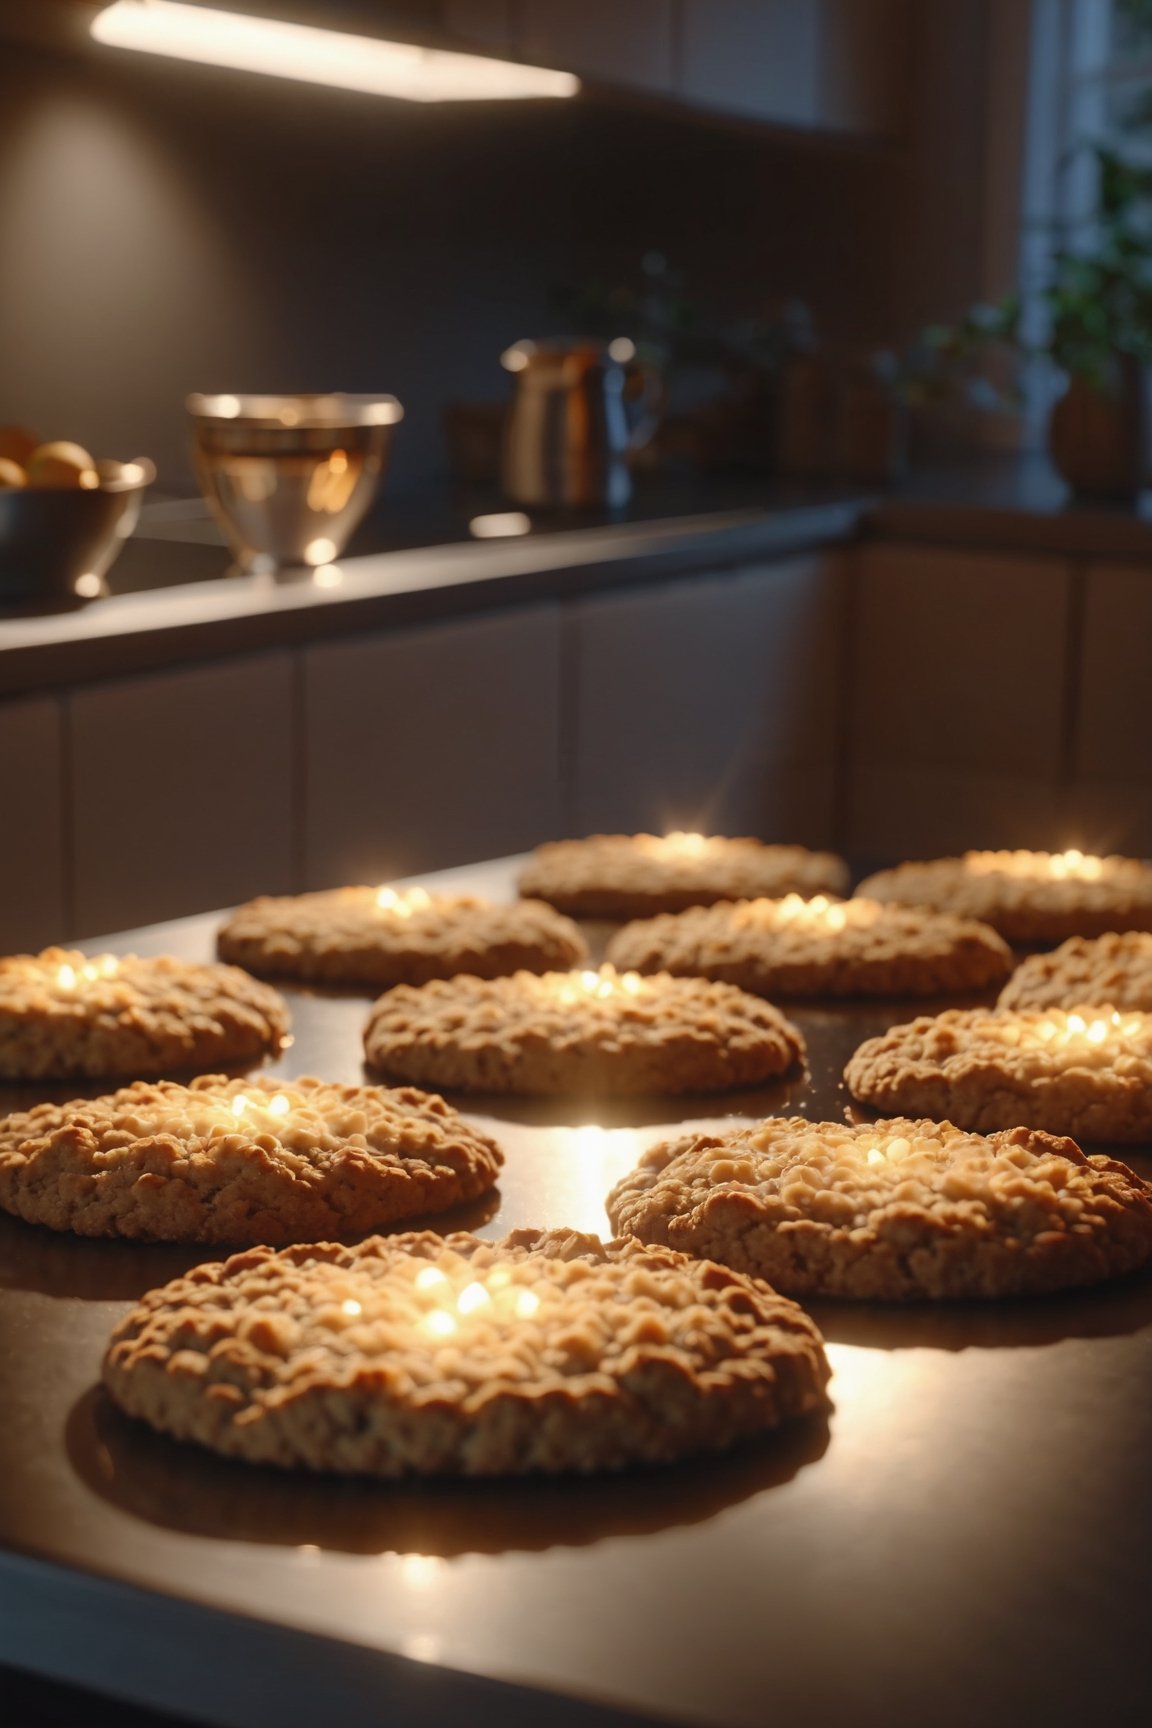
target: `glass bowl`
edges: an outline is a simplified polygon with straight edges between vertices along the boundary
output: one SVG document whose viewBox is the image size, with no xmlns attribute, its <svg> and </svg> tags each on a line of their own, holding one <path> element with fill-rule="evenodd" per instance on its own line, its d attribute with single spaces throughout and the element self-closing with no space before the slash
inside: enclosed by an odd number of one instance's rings
<svg viewBox="0 0 1152 1728">
<path fill-rule="evenodd" d="M 191 395 L 186 404 L 194 425 L 193 452 L 199 484 L 243 572 L 251 573 L 327 565 L 338 557 L 372 502 L 388 463 L 393 428 L 404 412 L 395 397 L 336 393 L 323 395 Z"/>
</svg>

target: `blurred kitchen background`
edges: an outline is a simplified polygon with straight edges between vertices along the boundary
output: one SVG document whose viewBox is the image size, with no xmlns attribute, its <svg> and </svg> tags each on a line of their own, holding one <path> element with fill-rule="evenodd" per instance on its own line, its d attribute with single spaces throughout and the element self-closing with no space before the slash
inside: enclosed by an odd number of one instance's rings
<svg viewBox="0 0 1152 1728">
<path fill-rule="evenodd" d="M 236 10 L 561 69 L 582 81 L 574 98 L 418 103 L 121 51 L 90 39 L 96 0 L 0 0 L 0 423 L 158 467 L 138 532 L 101 584 L 86 570 L 67 591 L 73 610 L 0 607 L 0 815 L 22 840 L 0 862 L 0 942 L 11 948 L 106 932 L 274 892 L 398 876 L 520 850 L 558 834 L 671 825 L 836 846 L 861 865 L 987 844 L 1152 852 L 1152 610 L 1148 369 L 1152 361 L 1152 4 L 1136 0 L 226 0 Z M 230 557 L 196 495 L 184 400 L 189 391 L 390 391 L 405 407 L 384 489 L 346 559 L 276 582 L 226 576 Z M 659 412 L 627 506 L 517 516 L 500 480 L 501 417 L 515 384 L 500 358 L 515 342 L 567 335 L 630 339 Z M 4 526 L 22 507 L 0 491 L 0 586 Z"/>
<path fill-rule="evenodd" d="M 27 422 L 111 455 L 150 454 L 167 486 L 191 481 L 182 401 L 189 390 L 388 389 L 406 405 L 389 488 L 394 499 L 448 469 L 443 413 L 450 403 L 500 400 L 507 390 L 498 355 L 517 338 L 565 333 L 596 294 L 623 307 L 644 292 L 644 256 L 663 256 L 692 330 L 741 346 L 753 325 L 770 337 L 800 301 L 820 342 L 842 354 L 904 347 L 927 323 L 953 318 L 1015 285 L 1018 188 L 1007 169 L 1019 148 L 1031 8 L 1021 0 L 455 0 L 402 4 L 284 0 L 264 12 L 464 47 L 576 71 L 586 88 L 575 100 L 422 105 L 107 50 L 87 38 L 93 7 L 76 0 L 5 0 L 0 7 L 0 369 L 3 421 Z M 691 404 L 725 387 L 715 366 L 687 363 L 677 386 Z"/>
</svg>

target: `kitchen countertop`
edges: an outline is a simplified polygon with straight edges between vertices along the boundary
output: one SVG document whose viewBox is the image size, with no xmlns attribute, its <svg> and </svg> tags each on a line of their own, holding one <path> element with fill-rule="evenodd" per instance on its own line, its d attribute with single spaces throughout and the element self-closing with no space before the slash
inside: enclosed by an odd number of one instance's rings
<svg viewBox="0 0 1152 1728">
<path fill-rule="evenodd" d="M 303 570 L 280 577 L 226 575 L 227 555 L 217 544 L 192 543 L 197 575 L 207 553 L 219 576 L 111 596 L 77 609 L 47 614 L 0 617 L 0 694 L 43 689 L 213 657 L 482 612 L 490 608 L 559 598 L 733 566 L 849 540 L 860 522 L 862 499 L 789 493 L 796 501 L 505 538 L 412 548 L 347 558 L 318 576 Z M 189 541 L 151 539 L 140 543 L 158 563 L 171 556 L 188 575 Z"/>
<path fill-rule="evenodd" d="M 648 479 L 626 510 L 603 513 L 533 513 L 526 535 L 473 539 L 469 523 L 504 506 L 491 488 L 446 490 L 379 503 L 335 570 L 248 577 L 228 574 L 229 555 L 198 500 L 155 501 L 110 577 L 111 595 L 92 604 L 57 613 L 0 613 L 0 696 L 65 686 L 204 659 L 479 613 L 499 607 L 636 586 L 864 540 L 1085 560 L 1152 561 L 1152 491 L 1131 508 L 1074 502 L 1043 456 L 983 456 L 927 467 L 887 491 L 744 476 Z"/>
<path fill-rule="evenodd" d="M 556 1482 L 377 1485 L 263 1472 L 168 1441 L 119 1416 L 97 1390 L 98 1365 L 110 1326 L 144 1290 L 201 1258 L 195 1250 L 75 1240 L 0 1220 L 0 1349 L 6 1400 L 0 1454 L 0 1660 L 226 1728 L 311 1728 L 321 1719 L 349 1728 L 428 1728 L 499 1719 L 506 1728 L 588 1728 L 633 1722 L 760 1728 L 769 1720 L 831 1728 L 1020 1727 L 1079 1728 L 1105 1714 L 1111 1728 L 1144 1728 L 1152 1685 L 1146 1621 L 1151 1579 L 1152 1273 L 1053 1298 L 982 1305 L 809 1304 L 829 1342 L 834 1411 L 721 1457 L 614 1477 Z M 492 1237 L 527 1223 L 604 1230 L 603 1195 L 647 1144 L 690 1125 L 781 1112 L 843 1117 L 842 1064 L 859 1040 L 906 1016 L 908 1003 L 794 1009 L 810 1045 L 808 1074 L 755 1092 L 696 1099 L 457 1101 L 503 1141 L 509 1155 L 493 1208 L 480 1203 L 450 1220 Z M 290 990 L 296 1040 L 278 1070 L 358 1081 L 365 997 Z M 91 943 L 208 957 L 216 917 L 204 917 Z M 440 874 L 439 883 L 507 895 L 515 860 Z M 1124 1157 L 1152 1175 L 1152 1151 L 1133 1147 Z"/>
</svg>

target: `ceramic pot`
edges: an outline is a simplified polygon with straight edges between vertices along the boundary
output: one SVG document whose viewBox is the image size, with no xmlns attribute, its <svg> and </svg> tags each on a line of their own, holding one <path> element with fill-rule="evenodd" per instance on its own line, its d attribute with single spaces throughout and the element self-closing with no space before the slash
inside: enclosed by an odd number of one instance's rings
<svg viewBox="0 0 1152 1728">
<path fill-rule="evenodd" d="M 1116 356 L 1108 388 L 1074 375 L 1051 411 L 1048 442 L 1052 463 L 1078 498 L 1130 504 L 1145 485 L 1152 458 L 1146 372 L 1141 364 L 1128 356 Z"/>
</svg>

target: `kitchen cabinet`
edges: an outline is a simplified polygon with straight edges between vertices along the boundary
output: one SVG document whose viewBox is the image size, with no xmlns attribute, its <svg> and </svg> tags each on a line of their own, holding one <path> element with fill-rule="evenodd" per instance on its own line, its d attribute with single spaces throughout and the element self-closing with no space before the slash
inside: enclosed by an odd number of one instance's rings
<svg viewBox="0 0 1152 1728">
<path fill-rule="evenodd" d="M 309 888 L 387 878 L 527 848 L 563 830 L 560 774 L 561 640 L 559 605 L 551 604 L 312 648 L 305 652 L 303 693 L 306 728 L 304 871 Z"/>
<path fill-rule="evenodd" d="M 821 844 L 831 840 L 835 802 L 838 681 L 845 567 L 836 555 L 811 555 L 734 573 L 701 577 L 652 590 L 578 602 L 570 624 L 574 675 L 573 832 L 684 828 Z"/>
<path fill-rule="evenodd" d="M 97 933 L 236 902 L 256 894 L 289 891 L 293 885 L 293 826 L 297 787 L 292 656 L 276 652 L 83 688 L 66 700 L 76 933 Z"/>
<path fill-rule="evenodd" d="M 876 545 L 856 553 L 854 638 L 850 659 L 846 844 L 865 858 L 929 854 L 982 845 L 1049 846 L 1067 816 L 1067 693 L 1071 622 L 1072 568 L 1060 559 L 957 552 L 932 547 Z"/>
<path fill-rule="evenodd" d="M 519 0 L 517 44 L 521 57 L 530 62 L 557 66 L 585 77 L 667 94 L 673 91 L 674 0 L 630 0 L 626 6 L 612 0 Z"/>
<path fill-rule="evenodd" d="M 681 0 L 680 93 L 689 100 L 726 112 L 803 126 L 815 125 L 818 115 L 819 16 L 815 0 L 726 0 L 719 6 L 712 0 Z"/>
<path fill-rule="evenodd" d="M 443 27 L 455 46 L 468 46 L 479 51 L 486 50 L 495 55 L 512 53 L 515 46 L 513 29 L 516 0 L 445 0 L 441 10 Z"/>
<path fill-rule="evenodd" d="M 63 939 L 67 929 L 63 819 L 63 747 L 60 703 L 53 698 L 32 698 L 0 702 L 0 864 L 0 953 L 35 951 Z"/>
<path fill-rule="evenodd" d="M 1152 597 L 1147 566 L 1097 563 L 1083 571 L 1080 677 L 1072 696 L 1077 722 L 1072 763 L 1075 824 L 1070 837 L 1086 849 L 1152 855 L 1152 705 L 1149 701 L 1149 644 L 1152 640 Z"/>
<path fill-rule="evenodd" d="M 910 0 L 628 0 L 478 0 L 447 0 L 440 12 L 443 27 L 454 41 L 486 52 L 511 54 L 532 63 L 559 67 L 591 80 L 660 95 L 717 113 L 774 123 L 868 135 L 891 135 L 903 121 L 910 25 Z"/>
</svg>

